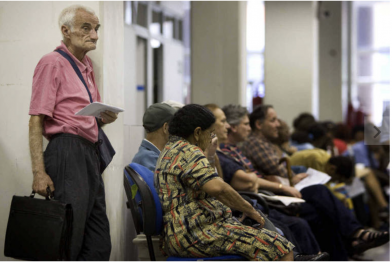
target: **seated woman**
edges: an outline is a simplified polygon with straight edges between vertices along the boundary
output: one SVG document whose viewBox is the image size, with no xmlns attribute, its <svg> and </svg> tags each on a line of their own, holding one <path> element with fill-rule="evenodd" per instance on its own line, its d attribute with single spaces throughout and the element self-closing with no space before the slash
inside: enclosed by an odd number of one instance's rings
<svg viewBox="0 0 392 262">
<path fill-rule="evenodd" d="M 293 244 L 283 237 L 276 233 L 263 228 L 264 220 L 260 214 L 233 189 L 216 174 L 213 165 L 213 160 L 208 161 L 208 155 L 212 160 L 215 156 L 203 153 L 210 146 L 214 132 L 215 119 L 213 114 L 207 109 L 199 105 L 192 104 L 184 107 L 177 111 L 169 127 L 169 132 L 172 136 L 159 157 L 156 169 L 155 185 L 161 201 L 164 214 L 163 249 L 168 255 L 184 257 L 208 257 L 229 254 L 237 254 L 252 260 L 293 260 Z M 260 228 L 254 228 L 243 225 L 232 217 L 231 208 L 235 209 L 244 213 L 243 218 L 249 217 L 255 220 L 260 224 Z"/>
</svg>

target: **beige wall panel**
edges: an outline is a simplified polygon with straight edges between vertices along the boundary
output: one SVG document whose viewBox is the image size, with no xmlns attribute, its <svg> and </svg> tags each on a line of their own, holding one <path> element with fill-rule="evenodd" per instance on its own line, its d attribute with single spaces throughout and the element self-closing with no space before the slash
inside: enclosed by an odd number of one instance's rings
<svg viewBox="0 0 392 262">
<path fill-rule="evenodd" d="M 264 103 L 273 105 L 277 112 L 279 117 L 287 122 L 290 126 L 293 120 L 300 112 L 309 112 L 317 115 L 317 101 L 314 101 L 314 92 L 317 92 L 317 60 L 313 57 L 317 56 L 317 33 L 316 4 L 313 2 L 278 2 L 266 1 L 265 6 L 266 20 L 265 37 L 266 41 L 265 50 L 265 83 L 266 87 Z"/>
</svg>

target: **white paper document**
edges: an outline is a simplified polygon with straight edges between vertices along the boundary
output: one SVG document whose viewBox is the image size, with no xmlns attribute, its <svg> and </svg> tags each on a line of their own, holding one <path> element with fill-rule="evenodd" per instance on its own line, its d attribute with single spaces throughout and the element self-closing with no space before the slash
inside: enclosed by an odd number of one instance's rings
<svg viewBox="0 0 392 262">
<path fill-rule="evenodd" d="M 116 113 L 122 112 L 125 111 L 121 108 L 108 105 L 103 103 L 97 102 L 93 102 L 85 107 L 81 110 L 76 113 L 75 115 L 90 116 L 98 117 L 99 118 L 101 117 L 100 114 L 101 113 L 105 111 L 110 111 Z"/>
<path fill-rule="evenodd" d="M 303 179 L 294 186 L 298 191 L 302 190 L 304 188 L 312 185 L 323 184 L 327 183 L 331 178 L 330 176 L 325 173 L 321 172 L 311 168 L 307 168 L 309 169 L 305 173 L 309 175 L 307 177 Z"/>
<path fill-rule="evenodd" d="M 260 196 L 266 199 L 273 201 L 278 201 L 282 202 L 285 206 L 289 206 L 292 203 L 302 203 L 306 201 L 303 199 L 293 197 L 283 196 L 276 196 L 278 195 L 272 196 L 266 195 L 262 193 L 258 193 Z"/>
</svg>

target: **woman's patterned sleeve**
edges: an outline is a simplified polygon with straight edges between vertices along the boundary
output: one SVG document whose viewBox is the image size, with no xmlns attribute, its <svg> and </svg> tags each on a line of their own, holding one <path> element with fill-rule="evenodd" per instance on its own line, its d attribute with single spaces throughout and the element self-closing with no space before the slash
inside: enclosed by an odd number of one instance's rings
<svg viewBox="0 0 392 262">
<path fill-rule="evenodd" d="M 204 154 L 200 150 L 196 150 L 191 153 L 189 161 L 185 167 L 184 172 L 181 178 L 184 184 L 196 191 L 200 190 L 203 185 L 212 179 L 220 177 L 216 173 L 214 167 L 213 169 Z"/>
</svg>

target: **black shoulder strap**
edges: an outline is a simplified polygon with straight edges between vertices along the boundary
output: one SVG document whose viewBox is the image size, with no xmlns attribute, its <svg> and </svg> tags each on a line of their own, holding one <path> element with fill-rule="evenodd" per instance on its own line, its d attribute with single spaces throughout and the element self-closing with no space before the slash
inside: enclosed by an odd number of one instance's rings
<svg viewBox="0 0 392 262">
<path fill-rule="evenodd" d="M 91 94 L 89 90 L 79 69 L 74 61 L 68 54 L 61 50 L 58 50 L 58 49 L 54 51 L 57 52 L 62 55 L 65 59 L 67 59 L 80 79 L 84 85 L 88 93 L 90 99 L 90 103 L 92 103 L 93 102 Z"/>
</svg>

